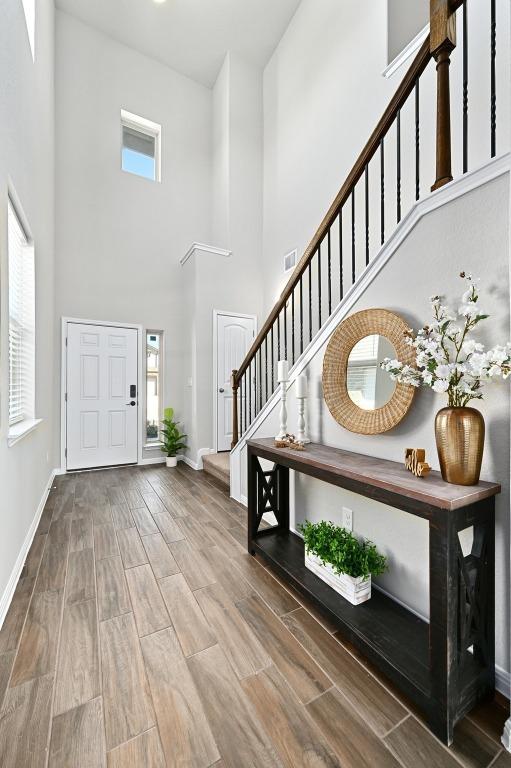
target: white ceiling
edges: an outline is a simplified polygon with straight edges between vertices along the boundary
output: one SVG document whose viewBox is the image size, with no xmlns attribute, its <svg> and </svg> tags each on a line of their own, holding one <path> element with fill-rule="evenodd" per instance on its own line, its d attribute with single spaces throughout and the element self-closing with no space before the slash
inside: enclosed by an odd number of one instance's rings
<svg viewBox="0 0 511 768">
<path fill-rule="evenodd" d="M 213 86 L 227 50 L 234 51 L 261 68 L 266 64 L 290 21 L 301 0 L 166 0 L 158 4 L 153 0 L 56 0 L 57 7 L 75 16 L 117 40 L 143 53 L 208 86 Z"/>
</svg>

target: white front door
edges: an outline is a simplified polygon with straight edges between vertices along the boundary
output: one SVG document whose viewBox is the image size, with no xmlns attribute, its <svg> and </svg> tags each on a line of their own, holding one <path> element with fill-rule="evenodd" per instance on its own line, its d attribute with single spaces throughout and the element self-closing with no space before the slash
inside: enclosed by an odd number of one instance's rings
<svg viewBox="0 0 511 768">
<path fill-rule="evenodd" d="M 66 445 L 67 453 L 66 468 L 70 470 L 133 463 L 137 463 L 138 385 L 138 334 L 137 329 L 69 322 L 67 326 L 66 417 Z"/>
<path fill-rule="evenodd" d="M 217 319 L 217 451 L 226 451 L 231 449 L 232 435 L 232 394 L 231 379 L 232 371 L 238 368 L 247 354 L 255 336 L 255 317 L 249 317 L 218 313 Z"/>
</svg>

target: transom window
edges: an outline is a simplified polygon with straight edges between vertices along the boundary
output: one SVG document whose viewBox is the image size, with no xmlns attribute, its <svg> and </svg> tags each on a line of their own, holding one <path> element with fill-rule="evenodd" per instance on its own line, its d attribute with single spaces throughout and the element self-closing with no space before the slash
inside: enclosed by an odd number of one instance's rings
<svg viewBox="0 0 511 768">
<path fill-rule="evenodd" d="M 122 141 L 122 170 L 145 178 L 154 181 L 160 181 L 161 131 L 162 126 L 121 109 Z"/>
<path fill-rule="evenodd" d="M 13 204 L 9 198 L 8 203 L 8 262 L 9 284 L 9 426 L 34 418 L 35 402 L 35 291 L 34 248 L 17 214 Z"/>
</svg>

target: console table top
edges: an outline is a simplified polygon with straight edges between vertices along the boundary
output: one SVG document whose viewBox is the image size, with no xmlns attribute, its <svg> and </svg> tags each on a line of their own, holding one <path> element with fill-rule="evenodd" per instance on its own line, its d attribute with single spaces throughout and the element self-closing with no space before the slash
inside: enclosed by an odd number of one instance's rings
<svg viewBox="0 0 511 768">
<path fill-rule="evenodd" d="M 333 477 L 346 478 L 404 496 L 435 507 L 450 510 L 458 509 L 500 493 L 501 487 L 499 483 L 481 482 L 474 486 L 465 486 L 446 483 L 438 471 L 433 471 L 425 478 L 417 478 L 400 463 L 314 443 L 307 444 L 305 451 L 298 451 L 286 448 L 276 448 L 273 438 L 247 440 L 247 445 L 255 449 L 256 453 L 265 452 L 263 457 L 278 463 L 283 461 L 294 469 L 307 473 L 308 468 L 322 472 Z"/>
</svg>

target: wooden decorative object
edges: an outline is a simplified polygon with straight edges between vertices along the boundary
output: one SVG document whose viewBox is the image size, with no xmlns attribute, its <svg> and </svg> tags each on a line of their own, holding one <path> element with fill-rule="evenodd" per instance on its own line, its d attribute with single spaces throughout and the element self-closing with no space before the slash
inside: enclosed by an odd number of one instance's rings
<svg viewBox="0 0 511 768">
<path fill-rule="evenodd" d="M 405 451 L 405 467 L 417 477 L 426 477 L 431 470 L 430 466 L 425 460 L 425 449 L 417 449 L 407 448 Z"/>
<path fill-rule="evenodd" d="M 370 309 L 355 313 L 343 321 L 333 333 L 326 350 L 323 363 L 323 390 L 326 403 L 332 415 L 340 425 L 353 432 L 363 434 L 377 434 L 390 430 L 400 422 L 409 410 L 414 394 L 414 387 L 396 382 L 395 392 L 385 406 L 372 410 L 365 410 L 356 405 L 349 396 L 347 386 L 347 371 L 349 355 L 354 346 L 362 339 L 369 335 L 378 334 L 386 337 L 395 349 L 396 358 L 404 363 L 413 364 L 414 360 L 413 349 L 405 343 L 405 336 L 408 326 L 400 316 L 386 309 Z"/>
<path fill-rule="evenodd" d="M 299 451 L 303 451 L 305 450 L 303 442 L 299 439 L 297 440 L 294 435 L 288 434 L 281 438 L 275 438 L 274 444 L 276 448 L 286 448 Z"/>
</svg>

